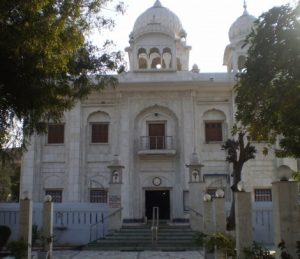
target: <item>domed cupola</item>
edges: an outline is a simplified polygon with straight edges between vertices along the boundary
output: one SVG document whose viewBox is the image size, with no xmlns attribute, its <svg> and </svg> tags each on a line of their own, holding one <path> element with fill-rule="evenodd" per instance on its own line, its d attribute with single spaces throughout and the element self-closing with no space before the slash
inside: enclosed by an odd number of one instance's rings
<svg viewBox="0 0 300 259">
<path fill-rule="evenodd" d="M 244 41 L 246 37 L 250 34 L 254 24 L 254 21 L 257 19 L 253 16 L 248 14 L 245 3 L 244 6 L 244 10 L 243 15 L 238 18 L 231 26 L 229 30 L 229 39 L 231 43 L 242 41 Z"/>
<path fill-rule="evenodd" d="M 236 19 L 236 20 L 231 26 L 228 33 L 229 37 L 230 43 L 226 48 L 224 53 L 224 57 L 223 64 L 227 66 L 228 72 L 232 72 L 236 73 L 244 68 L 244 66 L 249 46 L 245 44 L 245 40 L 252 30 L 254 26 L 254 22 L 256 18 L 248 13 L 246 3 L 244 0 L 244 11 L 242 15 Z"/>
<path fill-rule="evenodd" d="M 176 39 L 180 39 L 184 33 L 181 22 L 180 21 L 176 14 L 175 14 L 167 8 L 162 6 L 159 0 L 157 0 L 154 5 L 139 16 L 136 21 L 131 35 L 135 38 L 142 36 L 143 34 L 160 32 L 167 34 L 171 37 Z"/>
<path fill-rule="evenodd" d="M 188 70 L 188 63 L 190 47 L 186 45 L 186 38 L 187 34 L 183 28 L 178 16 L 167 8 L 162 6 L 161 1 L 157 0 L 156 1 L 153 6 L 149 8 L 139 16 L 135 22 L 133 30 L 129 36 L 130 47 L 126 48 L 129 56 L 130 70 L 143 72 L 150 71 L 166 71 Z"/>
</svg>

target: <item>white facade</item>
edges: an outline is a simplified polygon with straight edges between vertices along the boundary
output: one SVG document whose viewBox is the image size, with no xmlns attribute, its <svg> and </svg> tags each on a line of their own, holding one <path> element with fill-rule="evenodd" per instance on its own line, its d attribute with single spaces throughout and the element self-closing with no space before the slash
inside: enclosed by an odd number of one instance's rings
<svg viewBox="0 0 300 259">
<path fill-rule="evenodd" d="M 109 87 L 100 93 L 94 93 L 66 113 L 62 121 L 64 125 L 64 141 L 60 144 L 49 144 L 46 136 L 34 136 L 28 150 L 23 159 L 21 186 L 21 192 L 30 191 L 34 201 L 42 201 L 47 190 L 61 190 L 63 202 L 90 202 L 91 189 L 107 190 L 109 195 L 112 180 L 110 166 L 117 155 L 120 163 L 123 167 L 121 190 L 122 217 L 124 222 L 141 222 L 146 215 L 146 192 L 155 190 L 165 192 L 169 195 L 169 213 L 166 218 L 175 221 L 186 221 L 190 215 L 185 211 L 188 204 L 189 178 L 189 168 L 185 165 L 190 164 L 192 154 L 196 153 L 203 167 L 202 171 L 207 189 L 224 188 L 227 199 L 230 200 L 230 174 L 232 169 L 225 160 L 225 152 L 221 150 L 221 144 L 231 137 L 230 132 L 234 122 L 234 98 L 233 94 L 234 76 L 238 69 L 238 53 L 245 50 L 241 46 L 240 32 L 244 33 L 244 19 L 254 20 L 245 11 L 242 24 L 236 23 L 231 31 L 231 42 L 226 48 L 224 56 L 224 64 L 228 66 L 228 73 L 199 73 L 196 66 L 189 72 L 189 52 L 191 48 L 186 45 L 186 34 L 177 16 L 157 2 L 138 18 L 130 35 L 130 46 L 125 50 L 129 53 L 130 71 L 119 75 L 119 85 L 114 89 Z M 254 160 L 247 162 L 242 173 L 247 191 L 252 191 L 257 188 L 270 188 L 278 167 L 282 165 L 289 165 L 293 170 L 297 165 L 292 161 L 276 159 L 272 154 L 265 156 L 260 151 Z M 92 124 L 108 124 L 108 143 L 91 143 Z M 207 141 L 205 124 L 215 122 L 221 125 L 221 141 Z M 158 124 L 164 126 L 163 141 L 153 136 L 155 144 L 159 142 L 161 146 L 150 147 L 149 124 Z M 203 197 L 191 197 L 201 201 Z M 261 143 L 257 149 L 263 148 Z"/>
</svg>

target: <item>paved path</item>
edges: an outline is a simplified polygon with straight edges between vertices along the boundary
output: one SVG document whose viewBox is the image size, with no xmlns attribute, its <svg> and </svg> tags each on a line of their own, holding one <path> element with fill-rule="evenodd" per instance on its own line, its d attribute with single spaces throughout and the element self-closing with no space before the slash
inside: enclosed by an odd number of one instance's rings
<svg viewBox="0 0 300 259">
<path fill-rule="evenodd" d="M 134 252 L 107 251 L 53 251 L 53 259 L 202 259 L 204 258 L 201 252 L 197 251 L 173 252 L 150 251 Z M 36 255 L 36 251 L 31 254 Z M 37 258 L 36 256 L 32 257 Z"/>
</svg>

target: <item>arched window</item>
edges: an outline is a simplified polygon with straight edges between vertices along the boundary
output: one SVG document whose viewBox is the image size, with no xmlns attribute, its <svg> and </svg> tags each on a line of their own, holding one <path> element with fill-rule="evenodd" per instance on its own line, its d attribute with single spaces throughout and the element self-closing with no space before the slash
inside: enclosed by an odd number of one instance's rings
<svg viewBox="0 0 300 259">
<path fill-rule="evenodd" d="M 149 60 L 150 58 L 151 69 L 160 69 L 161 67 L 161 57 L 160 52 L 158 48 L 151 48 L 150 51 Z"/>
<path fill-rule="evenodd" d="M 138 59 L 139 69 L 147 69 L 148 67 L 148 58 L 147 53 L 145 48 L 140 48 L 138 51 Z"/>
<path fill-rule="evenodd" d="M 179 58 L 177 58 L 177 70 L 180 71 L 182 70 L 182 66 L 181 62 Z"/>
<path fill-rule="evenodd" d="M 169 48 L 164 48 L 163 50 L 163 54 L 162 59 L 163 59 L 162 63 L 162 67 L 165 69 L 169 69 L 171 68 L 171 64 L 172 58 L 171 49 Z"/>
</svg>

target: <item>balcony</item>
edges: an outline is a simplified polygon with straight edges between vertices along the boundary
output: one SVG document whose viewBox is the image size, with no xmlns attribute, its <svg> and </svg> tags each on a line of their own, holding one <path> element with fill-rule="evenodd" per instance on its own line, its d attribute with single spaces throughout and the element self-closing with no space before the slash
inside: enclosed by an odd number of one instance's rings
<svg viewBox="0 0 300 259">
<path fill-rule="evenodd" d="M 174 143 L 173 138 L 172 136 L 141 136 L 139 141 L 138 152 L 139 155 L 175 155 L 176 151 Z"/>
</svg>

